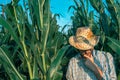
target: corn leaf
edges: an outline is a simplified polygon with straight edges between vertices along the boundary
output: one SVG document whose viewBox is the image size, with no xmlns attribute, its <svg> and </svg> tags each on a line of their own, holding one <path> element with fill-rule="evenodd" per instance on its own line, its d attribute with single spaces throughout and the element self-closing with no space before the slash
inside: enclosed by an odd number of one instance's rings
<svg viewBox="0 0 120 80">
<path fill-rule="evenodd" d="M 10 33 L 17 43 L 19 43 L 18 38 L 16 35 L 15 31 L 9 23 L 4 19 L 0 16 L 0 25 L 1 25 L 7 29 L 7 31 L 8 29 Z"/>
<path fill-rule="evenodd" d="M 22 76 L 20 74 L 15 67 L 8 56 L 2 48 L 0 46 L 0 60 L 2 60 L 6 62 L 4 63 L 3 61 L 2 65 L 3 64 L 11 66 L 7 68 L 11 68 L 12 68 L 14 73 L 14 77 L 12 77 L 13 80 L 16 76 L 17 78 L 18 76 L 19 80 L 23 80 Z M 6 65 L 6 67 L 7 67 L 7 66 Z M 10 70 L 11 69 L 9 69 L 9 70 Z"/>
<path fill-rule="evenodd" d="M 120 55 L 120 41 L 114 39 L 109 37 L 106 38 L 110 41 L 106 44 L 112 49 L 112 50 Z"/>
<path fill-rule="evenodd" d="M 33 79 L 38 79 L 38 68 L 36 63 L 36 59 L 34 58 L 33 71 Z"/>
<path fill-rule="evenodd" d="M 48 75 L 47 73 L 48 77 L 47 75 L 48 78 L 47 79 L 49 80 L 53 77 L 59 66 L 62 60 L 62 58 L 66 51 L 69 47 L 69 46 L 70 45 L 66 46 L 59 50 L 57 54 L 56 59 L 52 62 L 48 71 Z"/>
<path fill-rule="evenodd" d="M 59 71 L 55 72 L 55 74 L 53 80 L 62 80 L 63 73 Z"/>
</svg>

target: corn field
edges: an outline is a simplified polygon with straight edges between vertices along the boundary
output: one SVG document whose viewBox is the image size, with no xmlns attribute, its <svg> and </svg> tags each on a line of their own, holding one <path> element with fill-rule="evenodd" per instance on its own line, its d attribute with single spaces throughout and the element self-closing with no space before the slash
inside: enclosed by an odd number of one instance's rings
<svg viewBox="0 0 120 80">
<path fill-rule="evenodd" d="M 120 63 L 120 2 L 116 0 L 117 1 L 111 0 L 74 0 L 72 1 L 76 4 L 75 5 L 71 5 L 68 10 L 74 9 L 73 14 L 73 16 L 71 16 L 72 24 L 71 26 L 66 26 L 64 27 L 69 28 L 67 34 L 63 33 L 63 31 L 58 31 L 61 26 L 57 25 L 57 19 L 56 21 L 57 14 L 53 15 L 51 11 L 50 10 L 50 0 L 23 0 L 23 5 L 20 5 L 19 2 L 21 0 L 13 0 L 9 3 L 5 5 L 0 4 L 1 7 L 2 5 L 2 13 L 0 16 L 0 23 L 1 27 L 0 36 L 0 80 L 66 80 L 65 76 L 69 59 L 75 55 L 76 51 L 76 49 L 75 49 L 69 45 L 68 40 L 70 36 L 75 34 L 77 28 L 79 27 L 86 26 L 90 26 L 94 33 L 95 34 L 101 36 L 100 41 L 96 47 L 95 45 L 95 49 L 102 50 L 109 52 L 113 55 L 115 63 L 116 71 L 118 79 L 119 80 L 120 78 L 120 67 L 119 69 Z"/>
</svg>

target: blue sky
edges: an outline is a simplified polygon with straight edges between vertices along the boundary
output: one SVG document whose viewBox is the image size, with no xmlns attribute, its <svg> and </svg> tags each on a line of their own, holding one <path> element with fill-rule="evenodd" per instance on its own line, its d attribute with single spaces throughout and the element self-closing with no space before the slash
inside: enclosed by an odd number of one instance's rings
<svg viewBox="0 0 120 80">
<path fill-rule="evenodd" d="M 53 14 L 60 14 L 61 15 L 59 19 L 57 18 L 58 23 L 60 26 L 64 26 L 66 24 L 70 25 L 71 23 L 70 17 L 72 14 L 72 10 L 68 12 L 68 10 L 69 6 L 74 4 L 73 1 L 74 0 L 50 0 L 50 3 L 51 7 L 50 8 Z M 6 4 L 10 2 L 12 0 L 0 0 L 0 4 Z M 0 11 L 1 13 L 1 8 Z M 23 0 L 21 0 L 21 1 L 22 1 Z"/>
<path fill-rule="evenodd" d="M 53 14 L 57 13 L 63 15 L 59 18 L 61 19 L 56 19 L 58 20 L 58 24 L 61 26 L 64 26 L 66 24 L 70 25 L 71 23 L 71 22 L 70 18 L 72 14 L 72 10 L 71 9 L 68 13 L 68 10 L 69 6 L 74 4 L 73 1 L 74 0 L 51 0 L 50 5 L 51 3 L 51 10 Z"/>
</svg>

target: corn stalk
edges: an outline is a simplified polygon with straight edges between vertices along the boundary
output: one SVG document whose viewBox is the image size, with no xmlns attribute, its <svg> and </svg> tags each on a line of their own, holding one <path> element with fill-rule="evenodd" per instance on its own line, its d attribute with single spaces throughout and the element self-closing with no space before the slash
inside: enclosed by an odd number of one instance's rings
<svg viewBox="0 0 120 80">
<path fill-rule="evenodd" d="M 27 80 L 27 79 L 31 80 L 35 79 L 45 80 L 49 80 L 62 79 L 62 75 L 63 75 L 61 67 L 61 65 L 62 59 L 66 51 L 69 47 L 70 46 L 65 46 L 63 47 L 65 40 L 66 40 L 62 33 L 58 31 L 59 27 L 57 24 L 56 17 L 52 17 L 52 15 L 50 11 L 50 4 L 49 0 L 24 0 L 24 6 L 23 6 L 25 10 L 24 11 L 21 5 L 18 5 L 18 0 L 16 3 L 16 0 L 12 0 L 12 2 L 6 5 L 4 8 L 6 16 L 5 15 L 6 19 L 5 19 L 0 16 L 0 25 L 4 26 L 2 27 L 10 34 L 7 36 L 7 32 L 6 34 L 5 32 L 6 36 L 2 36 L 4 37 L 10 37 L 6 40 L 6 43 L 2 42 L 1 44 L 3 44 L 0 46 L 4 46 L 5 50 L 4 49 L 5 54 L 8 54 L 8 57 L 11 61 L 11 63 L 8 62 L 7 64 L 10 65 L 12 64 L 15 65 L 13 71 L 12 75 L 8 72 L 10 72 L 8 69 L 12 68 L 8 66 L 4 66 L 5 70 L 5 71 L 9 75 L 8 80 L 12 79 L 17 80 L 22 79 Z M 5 65 L 6 64 L 2 62 L 2 58 L 0 56 L 0 59 L 3 65 Z M 21 62 L 17 64 L 16 65 L 17 62 Z M 15 78 L 12 76 L 13 74 L 15 77 Z M 14 46 L 13 48 L 13 44 L 15 44 Z M 11 56 L 13 57 L 9 57 L 9 55 Z M 9 44 L 10 42 L 11 44 L 11 45 Z M 5 47 L 8 46 L 10 47 Z M 6 75 L 5 73 L 3 74 Z"/>
</svg>

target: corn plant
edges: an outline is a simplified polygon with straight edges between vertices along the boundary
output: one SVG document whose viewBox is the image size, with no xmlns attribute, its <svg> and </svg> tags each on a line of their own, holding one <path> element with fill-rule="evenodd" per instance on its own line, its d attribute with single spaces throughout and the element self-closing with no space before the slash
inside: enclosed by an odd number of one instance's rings
<svg viewBox="0 0 120 80">
<path fill-rule="evenodd" d="M 3 6 L 4 12 L 4 19 L 1 15 L 0 18 L 0 24 L 5 30 L 2 37 L 4 37 L 3 38 L 0 43 L 0 70 L 3 76 L 3 78 L 1 75 L 1 79 L 12 80 L 59 80 L 61 79 L 63 75 L 61 64 L 62 59 L 66 51 L 66 50 L 70 47 L 65 45 L 66 38 L 64 37 L 62 33 L 58 31 L 59 27 L 57 24 L 56 17 L 52 17 L 52 13 L 50 11 L 50 7 L 49 0 L 23 0 L 24 4 L 23 6 L 22 6 L 18 4 L 19 0 L 12 0 L 11 3 L 8 4 Z"/>
<path fill-rule="evenodd" d="M 110 0 L 84 0 L 84 3 L 83 0 L 73 0 L 75 4 L 75 6 L 70 6 L 69 10 L 70 9 L 73 8 L 74 10 L 74 16 L 71 17 L 73 25 L 73 27 L 70 27 L 72 28 L 68 30 L 68 36 L 75 34 L 77 28 L 83 26 L 90 26 L 90 27 L 96 35 L 97 35 L 101 36 L 99 44 L 95 47 L 95 49 L 104 50 L 104 51 L 108 51 L 113 55 L 115 59 L 115 64 L 116 66 L 117 76 L 120 72 L 120 67 L 119 69 L 120 61 L 120 11 L 119 13 L 120 7 L 120 3 L 118 1 Z"/>
</svg>

